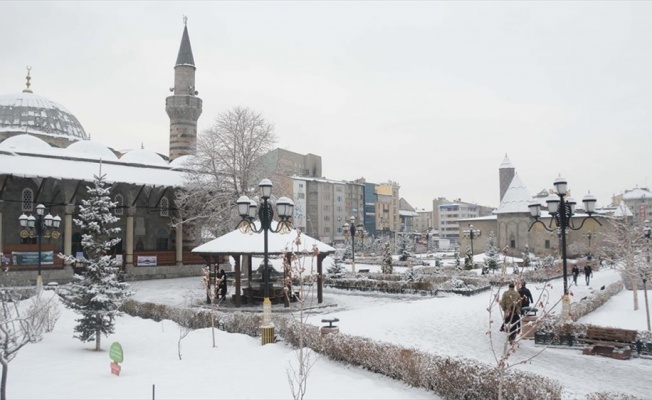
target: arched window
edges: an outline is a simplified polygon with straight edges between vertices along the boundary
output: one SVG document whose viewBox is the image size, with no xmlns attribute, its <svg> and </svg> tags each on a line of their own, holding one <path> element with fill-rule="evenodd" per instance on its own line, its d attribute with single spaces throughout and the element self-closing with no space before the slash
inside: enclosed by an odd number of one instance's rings
<svg viewBox="0 0 652 400">
<path fill-rule="evenodd" d="M 163 197 L 161 200 L 160 205 L 160 216 L 164 217 L 168 217 L 169 215 L 169 201 L 167 197 Z"/>
<path fill-rule="evenodd" d="M 22 211 L 25 212 L 33 211 L 33 204 L 34 198 L 32 189 L 27 188 L 22 191 Z"/>
<path fill-rule="evenodd" d="M 123 206 L 124 202 L 123 197 L 121 194 L 117 194 L 114 199 L 114 201 L 116 205 L 114 209 L 114 214 L 117 215 L 123 215 Z"/>
</svg>

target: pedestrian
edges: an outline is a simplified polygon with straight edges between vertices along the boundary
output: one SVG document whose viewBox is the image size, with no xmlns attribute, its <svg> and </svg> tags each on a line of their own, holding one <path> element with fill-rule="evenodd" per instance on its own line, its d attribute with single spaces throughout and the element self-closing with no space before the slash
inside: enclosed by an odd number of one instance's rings
<svg viewBox="0 0 652 400">
<path fill-rule="evenodd" d="M 221 300 L 225 300 L 226 299 L 227 289 L 227 276 L 223 268 L 220 271 L 221 278 L 220 281 L 220 288 Z"/>
<path fill-rule="evenodd" d="M 500 331 L 507 331 L 510 344 L 513 344 L 516 336 L 520 329 L 520 303 L 521 301 L 519 293 L 515 290 L 515 286 L 514 282 L 511 282 L 507 291 L 503 295 L 500 302 L 504 317 L 504 323 Z"/>
<path fill-rule="evenodd" d="M 573 281 L 573 282 L 577 287 L 577 279 L 580 272 L 578 266 L 575 264 L 572 269 Z"/>
<path fill-rule="evenodd" d="M 590 282 L 590 278 L 594 277 L 593 276 L 592 268 L 589 263 L 584 266 L 584 271 L 586 283 L 587 287 L 588 286 Z"/>
<path fill-rule="evenodd" d="M 527 313 L 530 309 L 530 304 L 534 302 L 532 295 L 530 291 L 526 286 L 525 280 L 521 280 L 519 291 L 518 291 L 520 296 L 521 302 L 521 314 Z"/>
</svg>

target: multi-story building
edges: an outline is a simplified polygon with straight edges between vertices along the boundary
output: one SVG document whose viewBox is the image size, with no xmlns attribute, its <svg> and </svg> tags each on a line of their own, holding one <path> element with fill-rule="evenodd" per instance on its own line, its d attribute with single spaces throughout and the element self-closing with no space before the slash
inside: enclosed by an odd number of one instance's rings
<svg viewBox="0 0 652 400">
<path fill-rule="evenodd" d="M 413 207 L 402 197 L 399 202 L 399 213 L 400 227 L 400 231 L 407 232 L 411 232 L 411 233 L 415 231 L 415 220 L 417 216 L 417 213 Z"/>
<path fill-rule="evenodd" d="M 377 233 L 376 228 L 377 228 L 376 209 L 377 196 L 376 193 L 376 184 L 363 181 L 364 185 L 364 196 L 365 200 L 364 207 L 364 224 L 366 232 L 372 237 L 376 237 Z"/>
<path fill-rule="evenodd" d="M 282 196 L 292 196 L 294 186 L 292 176 L 297 176 L 318 178 L 322 176 L 322 163 L 321 156 L 309 153 L 305 155 L 279 148 L 277 148 L 260 157 L 259 161 L 262 169 L 266 173 L 265 177 L 271 180 L 275 186 L 274 192 L 277 197 Z"/>
<path fill-rule="evenodd" d="M 458 199 L 452 203 L 439 205 L 439 238 L 448 239 L 452 242 L 458 242 L 460 235 L 459 219 L 466 219 L 480 217 L 480 207 L 476 204 L 464 202 Z"/>
<path fill-rule="evenodd" d="M 293 181 L 293 200 L 295 204 L 295 210 L 294 225 L 309 235 L 327 243 L 332 243 L 344 240 L 342 226 L 349 221 L 351 216 L 356 217 L 356 224 L 360 223 L 364 224 L 364 184 L 353 182 L 331 180 L 323 178 L 304 177 L 294 176 Z"/>
<path fill-rule="evenodd" d="M 432 221 L 432 211 L 423 209 L 415 209 L 417 214 L 414 220 L 414 230 L 422 233 L 426 233 L 431 230 L 433 226 Z"/>
<path fill-rule="evenodd" d="M 387 235 L 392 234 L 400 230 L 399 211 L 399 192 L 400 186 L 397 182 L 387 181 L 389 182 L 376 185 L 376 229 L 379 235 Z"/>
</svg>

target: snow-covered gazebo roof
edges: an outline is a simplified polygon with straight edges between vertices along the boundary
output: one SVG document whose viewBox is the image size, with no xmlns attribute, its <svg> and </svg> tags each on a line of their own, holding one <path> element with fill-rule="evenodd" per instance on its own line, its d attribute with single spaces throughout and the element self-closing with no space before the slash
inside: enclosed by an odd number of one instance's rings
<svg viewBox="0 0 652 400">
<path fill-rule="evenodd" d="M 249 254 L 260 255 L 264 254 L 264 235 L 262 232 L 249 234 L 243 233 L 236 229 L 222 236 L 212 240 L 197 247 L 192 250 L 193 253 L 204 254 Z M 292 251 L 296 252 L 305 250 L 311 252 L 315 244 L 321 254 L 327 254 L 334 253 L 335 249 L 327 244 L 309 236 L 301 232 L 299 248 L 295 242 L 297 238 L 297 229 L 292 229 L 290 233 L 286 234 L 275 233 L 271 231 L 268 232 L 268 254 L 282 254 Z"/>
</svg>

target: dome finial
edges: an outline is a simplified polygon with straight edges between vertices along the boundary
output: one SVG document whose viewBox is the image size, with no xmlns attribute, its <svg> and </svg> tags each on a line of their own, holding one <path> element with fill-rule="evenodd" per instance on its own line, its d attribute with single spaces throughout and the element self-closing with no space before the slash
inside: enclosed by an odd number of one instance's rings
<svg viewBox="0 0 652 400">
<path fill-rule="evenodd" d="M 183 20 L 184 26 L 187 26 L 187 22 L 188 18 L 186 15 L 183 15 Z"/>
<path fill-rule="evenodd" d="M 30 81 L 31 79 L 30 72 L 32 68 L 30 65 L 26 66 L 27 71 L 26 82 L 26 89 L 23 90 L 24 93 L 32 93 L 32 91 L 30 88 L 31 84 Z"/>
</svg>

